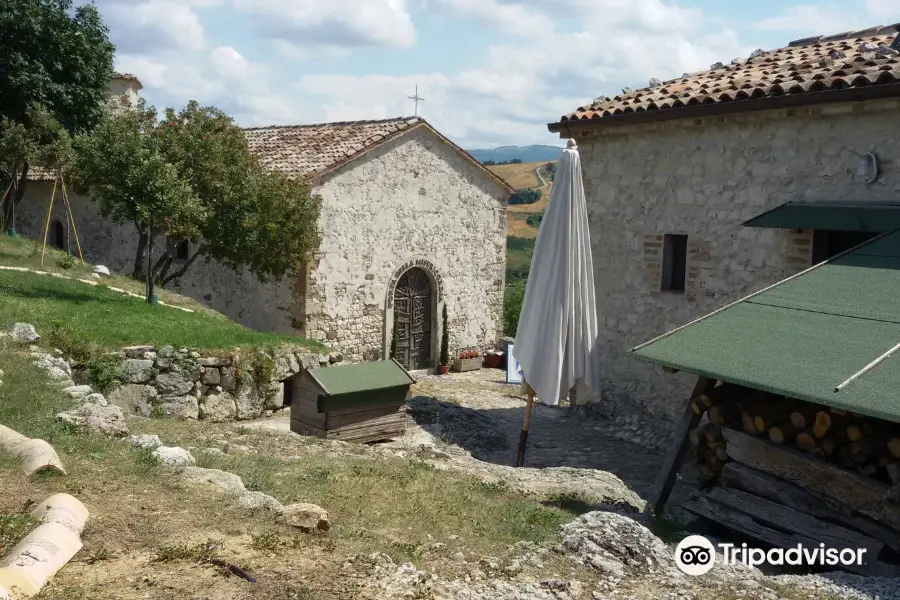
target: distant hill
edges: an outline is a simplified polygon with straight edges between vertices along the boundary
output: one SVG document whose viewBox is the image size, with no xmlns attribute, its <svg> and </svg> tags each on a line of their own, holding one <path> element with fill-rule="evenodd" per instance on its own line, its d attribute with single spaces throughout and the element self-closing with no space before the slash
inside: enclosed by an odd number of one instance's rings
<svg viewBox="0 0 900 600">
<path fill-rule="evenodd" d="M 482 149 L 468 150 L 469 153 L 480 162 L 491 160 L 498 162 L 520 159 L 524 162 L 553 161 L 558 159 L 563 148 L 559 147 L 544 145 L 532 145 L 523 147 L 515 146 L 505 146 L 492 149 Z"/>
</svg>

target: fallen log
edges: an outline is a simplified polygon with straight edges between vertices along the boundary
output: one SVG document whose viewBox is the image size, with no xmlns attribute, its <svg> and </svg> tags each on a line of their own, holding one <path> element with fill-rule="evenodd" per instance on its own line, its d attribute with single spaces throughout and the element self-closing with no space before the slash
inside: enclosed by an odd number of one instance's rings
<svg viewBox="0 0 900 600">
<path fill-rule="evenodd" d="M 795 438 L 800 431 L 796 428 L 790 420 L 782 422 L 775 426 L 769 429 L 768 435 L 769 439 L 775 443 L 781 444 Z"/>
<path fill-rule="evenodd" d="M 731 461 L 723 467 L 719 480 L 724 487 L 740 490 L 769 500 L 825 521 L 851 529 L 878 540 L 887 546 L 900 553 L 900 531 L 894 530 L 881 523 L 860 515 L 846 504 L 824 496 L 813 494 L 792 483 L 737 462 Z"/>
<path fill-rule="evenodd" d="M 809 548 L 817 548 L 823 543 L 828 547 L 841 549 L 845 548 L 866 549 L 863 565 L 840 565 L 848 571 L 870 576 L 893 577 L 900 574 L 900 569 L 882 562 L 877 559 L 884 546 L 880 541 L 842 527 L 830 524 L 800 512 L 762 498 L 736 490 L 728 490 L 717 486 L 691 499 L 685 506 L 687 510 L 714 521 L 727 528 L 767 544 L 786 549 L 795 547 L 799 544 Z"/>
<path fill-rule="evenodd" d="M 725 429 L 723 433 L 726 439 L 729 458 L 753 468 L 790 481 L 813 493 L 820 494 L 842 502 L 865 515 L 900 530 L 900 512 L 896 507 L 885 504 L 883 500 L 889 488 L 884 484 L 841 468 L 831 463 L 805 455 L 785 445 L 776 445 L 767 440 L 759 439 L 731 429 Z"/>
</svg>

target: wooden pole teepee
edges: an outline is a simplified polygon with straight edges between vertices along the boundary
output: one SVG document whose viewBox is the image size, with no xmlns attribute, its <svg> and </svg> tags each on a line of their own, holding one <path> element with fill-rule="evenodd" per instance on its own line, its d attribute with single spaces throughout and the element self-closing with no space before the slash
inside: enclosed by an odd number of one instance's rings
<svg viewBox="0 0 900 600">
<path fill-rule="evenodd" d="M 59 179 L 58 176 L 54 181 L 51 197 L 45 221 L 43 240 L 43 245 L 41 253 L 41 266 L 43 266 L 44 262 L 47 240 L 52 212 L 53 202 L 54 204 L 56 190 Z"/>
<path fill-rule="evenodd" d="M 60 171 L 60 179 L 62 186 L 62 191 L 68 215 L 69 220 L 71 224 L 74 235 L 79 256 L 82 266 L 85 264 L 74 218 L 62 173 Z"/>
</svg>

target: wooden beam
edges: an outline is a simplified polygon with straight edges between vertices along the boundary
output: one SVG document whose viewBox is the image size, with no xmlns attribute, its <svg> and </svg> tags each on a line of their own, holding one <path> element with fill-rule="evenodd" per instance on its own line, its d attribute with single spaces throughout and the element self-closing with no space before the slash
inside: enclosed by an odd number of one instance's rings
<svg viewBox="0 0 900 600">
<path fill-rule="evenodd" d="M 692 410 L 691 403 L 692 399 L 710 391 L 715 386 L 716 380 L 700 376 L 690 397 L 685 402 L 684 412 L 675 432 L 674 446 L 670 449 L 659 475 L 652 494 L 645 508 L 645 514 L 651 515 L 655 514 L 667 500 L 673 488 L 677 475 L 681 468 L 689 444 L 688 433 L 697 427 L 701 418 L 701 414 L 697 414 Z"/>
<path fill-rule="evenodd" d="M 807 515 L 857 531 L 869 537 L 876 539 L 896 551 L 900 553 L 900 533 L 882 524 L 862 516 L 849 507 L 835 500 L 818 496 L 788 482 L 737 462 L 731 461 L 724 466 L 719 481 L 724 487 L 740 490 L 780 504 Z"/>
<path fill-rule="evenodd" d="M 791 482 L 813 493 L 836 500 L 869 517 L 886 524 L 895 529 L 900 529 L 900 510 L 884 501 L 890 487 L 877 481 L 842 468 L 834 464 L 811 456 L 784 445 L 774 444 L 768 440 L 754 437 L 731 429 L 724 429 L 723 433 L 726 439 L 728 456 L 735 461 Z"/>
<path fill-rule="evenodd" d="M 883 546 L 880 542 L 856 532 L 818 519 L 759 497 L 736 490 L 729 490 L 716 486 L 705 494 L 692 497 L 685 507 L 689 511 L 716 522 L 731 530 L 750 537 L 758 541 L 784 549 L 793 548 L 800 544 L 807 548 L 818 548 L 821 542 L 828 548 L 866 549 L 863 559 L 865 564 L 861 566 L 845 566 L 845 570 L 872 576 L 895 577 L 900 571 L 896 567 L 880 562 L 877 558 Z"/>
</svg>

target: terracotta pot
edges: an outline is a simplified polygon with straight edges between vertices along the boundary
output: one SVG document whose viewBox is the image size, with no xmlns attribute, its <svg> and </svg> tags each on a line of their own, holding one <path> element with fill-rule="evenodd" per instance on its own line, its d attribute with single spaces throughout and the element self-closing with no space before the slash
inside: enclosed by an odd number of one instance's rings
<svg viewBox="0 0 900 600">
<path fill-rule="evenodd" d="M 450 365 L 442 365 L 438 367 L 438 374 L 440 375 L 444 375 L 448 373 L 450 369 Z"/>
</svg>

